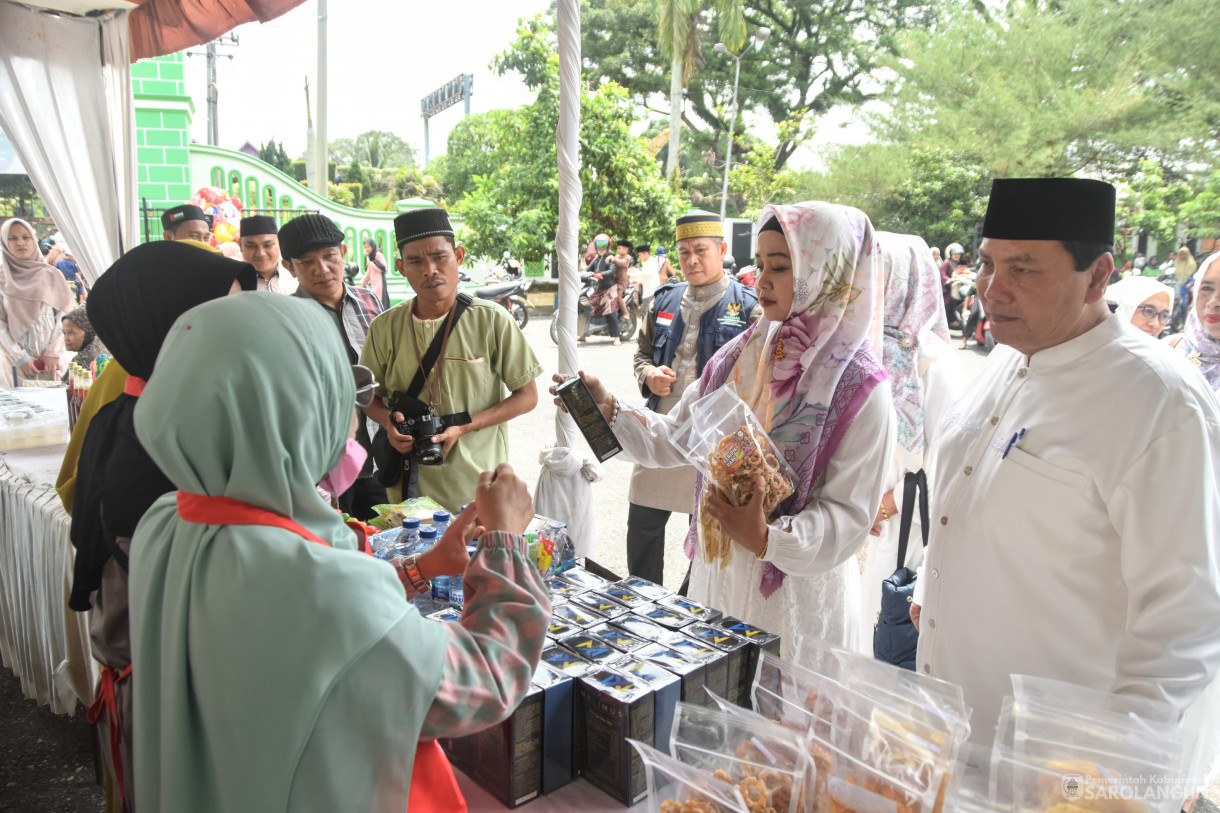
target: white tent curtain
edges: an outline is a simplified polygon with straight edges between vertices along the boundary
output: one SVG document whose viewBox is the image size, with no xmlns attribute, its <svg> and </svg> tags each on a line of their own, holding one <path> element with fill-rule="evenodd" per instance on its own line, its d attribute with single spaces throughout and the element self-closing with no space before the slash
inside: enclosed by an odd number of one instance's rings
<svg viewBox="0 0 1220 813">
<path fill-rule="evenodd" d="M 0 0 L 0 124 L 90 283 L 136 241 L 134 118 L 126 12 L 111 12 L 95 17 L 79 17 L 32 9 L 7 0 Z"/>
<path fill-rule="evenodd" d="M 559 371 L 573 376 L 579 368 L 576 345 L 576 305 L 579 293 L 579 271 L 577 267 L 579 214 L 583 192 L 579 176 L 580 162 L 579 132 L 581 73 L 580 0 L 557 0 L 557 17 L 560 63 L 560 112 L 557 130 L 557 151 L 559 178 L 559 213 L 556 248 L 559 265 Z M 566 522 L 579 556 L 594 555 L 596 534 L 591 483 L 601 476 L 601 465 L 586 456 L 587 446 L 571 417 L 556 409 L 556 444 L 541 454 L 542 469 L 536 493 L 536 505 L 540 514 Z"/>
</svg>

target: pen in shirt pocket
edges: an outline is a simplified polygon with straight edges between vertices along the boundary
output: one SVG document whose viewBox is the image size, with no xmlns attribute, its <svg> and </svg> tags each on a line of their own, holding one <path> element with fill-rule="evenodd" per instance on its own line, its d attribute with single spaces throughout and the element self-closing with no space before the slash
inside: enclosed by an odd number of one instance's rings
<svg viewBox="0 0 1220 813">
<path fill-rule="evenodd" d="M 1006 458 L 1016 443 L 1024 437 L 1027 429 L 1023 428 L 1020 431 L 1014 434 L 1008 443 L 1002 456 L 1002 460 Z"/>
</svg>

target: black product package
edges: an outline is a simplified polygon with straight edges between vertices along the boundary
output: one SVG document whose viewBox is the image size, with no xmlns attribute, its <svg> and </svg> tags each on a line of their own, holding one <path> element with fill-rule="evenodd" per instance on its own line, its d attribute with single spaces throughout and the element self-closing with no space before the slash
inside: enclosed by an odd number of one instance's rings
<svg viewBox="0 0 1220 813">
<path fill-rule="evenodd" d="M 543 692 L 542 735 L 541 794 L 548 794 L 571 782 L 576 775 L 574 760 L 574 723 L 576 679 L 540 665 L 534 672 L 533 684 Z"/>
<path fill-rule="evenodd" d="M 574 677 L 579 677 L 592 668 L 591 662 L 584 658 L 559 645 L 554 645 L 544 648 L 541 654 L 540 663 L 567 675 Z"/>
<path fill-rule="evenodd" d="M 599 637 L 583 632 L 577 632 L 562 639 L 561 643 L 563 647 L 572 651 L 592 662 L 600 665 L 618 659 L 623 653 Z"/>
<path fill-rule="evenodd" d="M 581 431 L 599 462 L 603 462 L 623 451 L 609 424 L 602 414 L 582 379 L 577 375 L 569 378 L 556 387 L 556 393 Z"/>
<path fill-rule="evenodd" d="M 547 636 L 553 640 L 557 640 L 580 631 L 580 628 L 566 623 L 553 617 L 548 627 Z"/>
<path fill-rule="evenodd" d="M 567 582 L 583 591 L 601 589 L 607 586 L 610 582 L 606 579 L 580 566 L 576 566 L 561 572 L 557 578 Z"/>
<path fill-rule="evenodd" d="M 645 604 L 649 603 L 649 599 L 627 587 L 617 583 L 608 585 L 601 590 L 597 591 L 598 595 L 607 597 L 629 608 L 633 608 Z"/>
<path fill-rule="evenodd" d="M 584 629 L 604 623 L 607 619 L 603 616 L 573 604 L 569 601 L 561 604 L 557 603 L 552 605 L 552 622 L 558 621 L 580 629 Z"/>
<path fill-rule="evenodd" d="M 641 759 L 633 747 L 627 742 L 628 738 L 653 745 L 655 740 L 655 693 L 645 682 L 613 669 L 598 668 L 585 675 L 580 682 L 583 728 L 582 732 L 583 778 L 629 807 L 647 794 L 646 778 Z"/>
<path fill-rule="evenodd" d="M 666 644 L 655 643 L 632 652 L 633 657 L 653 663 L 678 676 L 681 680 L 681 701 L 697 705 L 707 705 L 707 695 L 705 689 L 707 669 L 705 664 L 691 660 Z"/>
<path fill-rule="evenodd" d="M 573 606 L 600 615 L 611 620 L 629 612 L 627 607 L 607 597 L 601 596 L 595 590 L 578 595 L 570 596 L 569 603 Z"/>
<path fill-rule="evenodd" d="M 668 646 L 690 660 L 706 665 L 705 684 L 708 689 L 721 697 L 727 697 L 728 689 L 728 654 L 720 650 L 693 638 L 685 637 L 672 643 Z M 714 706 L 714 701 L 705 691 L 704 698 L 692 701 L 705 706 Z"/>
<path fill-rule="evenodd" d="M 511 716 L 503 722 L 462 738 L 439 740 L 453 765 L 463 771 L 476 783 L 510 809 L 536 798 L 540 794 L 543 763 L 543 710 L 545 695 L 541 688 L 532 685 L 530 690 Z"/>
<path fill-rule="evenodd" d="M 727 673 L 727 693 L 725 697 L 729 702 L 742 707 L 750 707 L 750 690 L 753 680 L 754 673 L 751 668 L 751 651 L 757 649 L 749 641 L 719 627 L 697 623 L 684 628 L 684 633 L 701 642 L 725 652 L 728 658 Z"/>
<path fill-rule="evenodd" d="M 707 624 L 715 623 L 723 617 L 723 613 L 718 610 L 708 607 L 700 603 L 682 596 L 676 594 L 659 599 L 655 602 L 657 606 L 669 608 L 689 616 L 695 620 Z"/>
<path fill-rule="evenodd" d="M 630 652 L 645 646 L 650 642 L 631 634 L 611 624 L 607 623 L 590 628 L 587 632 L 608 643 L 615 648 L 624 652 Z"/>
<path fill-rule="evenodd" d="M 546 580 L 545 585 L 549 593 L 552 597 L 563 596 L 565 597 L 585 592 L 588 588 L 581 587 L 556 576 L 554 576 Z"/>
<path fill-rule="evenodd" d="M 658 604 L 649 604 L 634 608 L 633 613 L 655 623 L 672 630 L 678 630 L 695 621 L 695 617 L 676 609 Z"/>
<path fill-rule="evenodd" d="M 615 619 L 612 625 L 648 642 L 666 643 L 677 639 L 682 635 L 675 631 L 664 628 L 644 618 L 633 614 L 629 614 Z"/>
<path fill-rule="evenodd" d="M 680 700 L 681 690 L 681 681 L 679 677 L 652 662 L 637 659 L 628 655 L 613 663 L 611 667 L 648 684 L 655 692 L 655 724 L 654 729 L 655 747 L 665 753 L 670 755 L 670 735 L 673 727 L 676 705 Z"/>
<path fill-rule="evenodd" d="M 650 601 L 654 601 L 665 596 L 671 595 L 674 591 L 668 589 L 663 586 L 638 576 L 629 576 L 615 583 L 616 585 L 632 591 Z"/>
<path fill-rule="evenodd" d="M 760 653 L 765 650 L 779 657 L 781 650 L 781 636 L 763 630 L 731 616 L 726 616 L 712 625 L 727 630 L 750 642 L 750 660 L 747 668 L 752 681 L 757 668 Z M 741 705 L 749 707 L 748 699 Z"/>
</svg>

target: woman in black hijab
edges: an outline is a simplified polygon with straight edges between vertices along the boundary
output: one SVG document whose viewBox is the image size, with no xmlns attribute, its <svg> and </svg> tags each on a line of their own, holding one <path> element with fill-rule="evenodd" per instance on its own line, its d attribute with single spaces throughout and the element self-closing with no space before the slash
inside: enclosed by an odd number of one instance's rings
<svg viewBox="0 0 1220 813">
<path fill-rule="evenodd" d="M 127 555 L 136 525 L 157 497 L 176 489 L 147 455 L 135 434 L 133 416 L 139 394 L 150 377 L 164 339 L 179 316 L 199 304 L 232 293 L 256 290 L 256 272 L 253 266 L 183 242 L 162 241 L 140 245 L 125 254 L 99 278 L 87 302 L 88 317 L 97 335 L 129 375 L 123 394 L 97 412 L 86 435 L 80 454 L 71 536 L 76 552 L 70 609 L 91 612 L 91 640 L 94 657 L 103 665 L 96 703 L 89 709 L 89 720 L 108 730 L 107 768 L 128 812 L 134 809 L 131 775 L 131 658 L 127 603 Z"/>
</svg>

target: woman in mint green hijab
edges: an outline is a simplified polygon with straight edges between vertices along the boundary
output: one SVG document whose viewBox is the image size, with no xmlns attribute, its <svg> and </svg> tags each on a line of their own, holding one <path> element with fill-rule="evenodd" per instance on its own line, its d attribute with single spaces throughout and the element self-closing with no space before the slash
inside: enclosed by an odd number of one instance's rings
<svg viewBox="0 0 1220 813">
<path fill-rule="evenodd" d="M 549 611 L 540 579 L 523 555 L 521 532 L 533 511 L 526 490 L 509 470 L 485 474 L 475 498 L 482 524 L 510 532 L 476 530 L 472 508 L 448 547 L 463 546 L 462 533 L 480 532 L 480 549 L 465 571 L 471 601 L 461 625 L 424 620 L 408 601 L 396 567 L 359 552 L 355 536 L 318 494 L 314 485 L 340 461 L 352 425 L 355 395 L 352 371 L 327 316 L 312 304 L 273 294 L 250 293 L 190 309 L 172 327 L 135 414 L 136 433 L 151 457 L 179 490 L 155 502 L 137 528 L 131 563 L 131 619 L 135 670 L 135 769 L 137 807 L 167 811 L 325 811 L 406 810 L 418 740 L 465 734 L 503 719 L 524 695 L 543 643 Z M 465 810 L 459 800 L 433 810 Z"/>
</svg>

